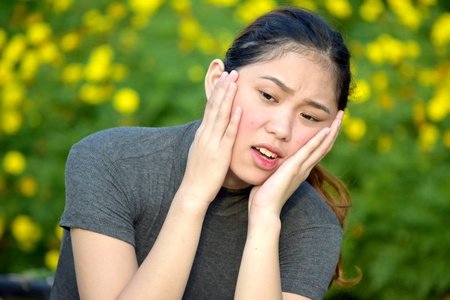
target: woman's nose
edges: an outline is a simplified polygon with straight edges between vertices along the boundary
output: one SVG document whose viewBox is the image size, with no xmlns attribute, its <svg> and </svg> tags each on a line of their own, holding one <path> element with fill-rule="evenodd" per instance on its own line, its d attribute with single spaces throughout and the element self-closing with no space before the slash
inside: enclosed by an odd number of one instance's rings
<svg viewBox="0 0 450 300">
<path fill-rule="evenodd" d="M 272 115 L 272 117 L 266 125 L 266 131 L 274 135 L 278 139 L 289 141 L 292 135 L 292 124 L 293 120 L 292 116 L 288 113 L 283 111 L 281 111 Z"/>
</svg>

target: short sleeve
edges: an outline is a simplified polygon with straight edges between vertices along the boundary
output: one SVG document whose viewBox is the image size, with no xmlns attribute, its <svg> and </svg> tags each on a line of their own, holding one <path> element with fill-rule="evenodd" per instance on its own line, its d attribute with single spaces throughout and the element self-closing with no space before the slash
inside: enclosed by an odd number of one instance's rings
<svg viewBox="0 0 450 300">
<path fill-rule="evenodd" d="M 297 294 L 314 299 L 322 299 L 325 295 L 334 274 L 341 250 L 342 236 L 343 232 L 333 212 L 310 185 L 303 187 L 287 205 L 288 207 L 283 209 L 282 218 L 282 229 L 280 237 L 280 268 L 283 291 Z"/>
<path fill-rule="evenodd" d="M 96 148 L 88 144 L 86 145 L 81 142 L 72 147 L 67 160 L 65 177 L 66 185 L 66 206 L 60 222 L 61 226 L 67 228 L 74 227 L 92 231 L 107 235 L 127 242 L 135 246 L 134 229 L 133 222 L 135 210 L 128 199 L 124 179 L 124 175 L 111 159 L 105 154 Z"/>
</svg>

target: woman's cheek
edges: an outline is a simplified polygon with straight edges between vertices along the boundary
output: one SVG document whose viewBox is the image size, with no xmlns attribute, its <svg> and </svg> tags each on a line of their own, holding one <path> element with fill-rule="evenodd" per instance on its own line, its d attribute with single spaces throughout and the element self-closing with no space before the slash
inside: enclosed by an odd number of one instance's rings
<svg viewBox="0 0 450 300">
<path fill-rule="evenodd" d="M 293 150 L 294 150 L 292 154 L 298 151 L 299 150 L 313 138 L 320 130 L 316 130 L 318 131 L 313 131 L 305 132 L 301 135 L 296 138 L 294 144 Z"/>
</svg>

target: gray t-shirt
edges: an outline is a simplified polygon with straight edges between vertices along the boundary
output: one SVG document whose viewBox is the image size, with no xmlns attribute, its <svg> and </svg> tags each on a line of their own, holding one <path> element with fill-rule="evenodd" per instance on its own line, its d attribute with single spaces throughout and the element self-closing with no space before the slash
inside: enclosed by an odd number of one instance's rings
<svg viewBox="0 0 450 300">
<path fill-rule="evenodd" d="M 65 229 L 51 299 L 79 299 L 77 288 L 69 228 L 74 227 L 89 230 L 117 238 L 134 245 L 139 265 L 143 262 L 156 239 L 164 221 L 170 205 L 183 177 L 189 149 L 200 122 L 196 121 L 182 126 L 163 128 L 152 128 L 130 127 L 109 129 L 89 136 L 72 147 L 66 164 L 66 205 L 60 224 Z M 341 247 L 342 231 L 334 214 L 319 195 L 308 183 L 304 182 L 284 206 L 281 215 L 282 225 L 279 247 L 280 268 L 283 291 L 299 294 L 314 299 L 321 299 L 325 295 L 337 263 Z M 237 191 L 222 189 L 207 211 L 197 252 L 183 299 L 233 299 L 241 258 L 246 238 L 248 215 L 248 196 L 251 188 Z"/>
</svg>

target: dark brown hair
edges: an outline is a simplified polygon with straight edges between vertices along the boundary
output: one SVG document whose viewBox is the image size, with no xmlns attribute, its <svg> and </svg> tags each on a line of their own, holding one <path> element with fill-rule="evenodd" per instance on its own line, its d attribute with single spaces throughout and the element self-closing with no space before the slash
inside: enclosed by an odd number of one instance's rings
<svg viewBox="0 0 450 300">
<path fill-rule="evenodd" d="M 351 82 L 350 61 L 350 54 L 340 33 L 330 27 L 320 16 L 308 10 L 295 7 L 282 7 L 260 17 L 245 28 L 236 38 L 226 54 L 224 61 L 226 71 L 237 70 L 250 64 L 275 58 L 292 51 L 307 55 L 311 54 L 313 58 L 318 60 L 324 67 L 331 68 L 335 82 L 335 92 L 338 109 L 343 111 L 347 105 Z M 323 166 L 317 165 L 312 170 L 307 180 L 318 192 L 335 214 L 342 228 L 350 206 L 349 193 L 344 183 L 327 171 Z M 337 281 L 345 285 L 350 285 L 358 281 L 346 281 L 342 275 L 342 255 L 341 255 L 334 274 L 332 282 Z"/>
</svg>

